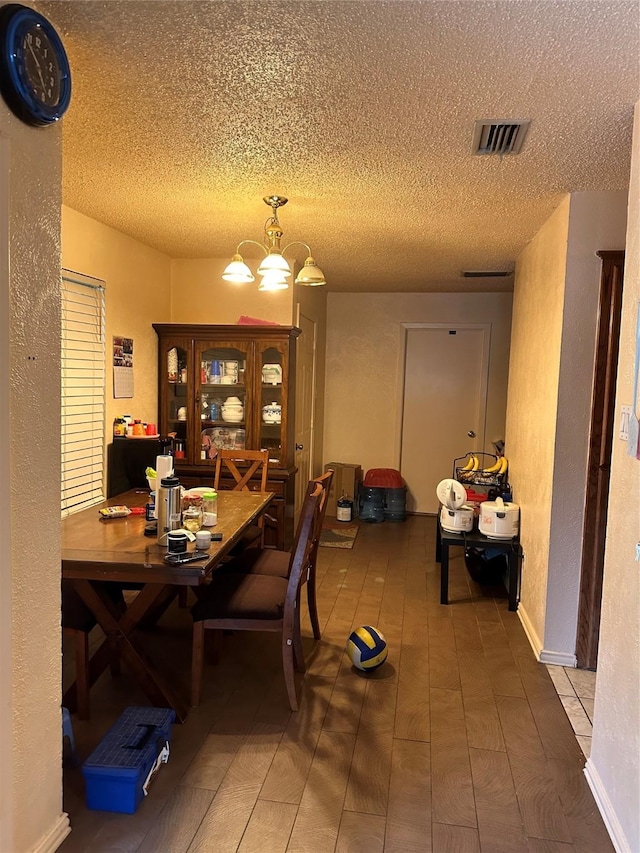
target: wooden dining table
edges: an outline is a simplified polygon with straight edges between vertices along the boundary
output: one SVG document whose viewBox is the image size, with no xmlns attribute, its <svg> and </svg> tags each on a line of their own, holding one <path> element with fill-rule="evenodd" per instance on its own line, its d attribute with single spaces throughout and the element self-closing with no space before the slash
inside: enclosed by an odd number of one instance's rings
<svg viewBox="0 0 640 853">
<path fill-rule="evenodd" d="M 92 656 L 89 665 L 89 681 L 92 685 L 109 663 L 116 652 L 125 663 L 154 706 L 173 708 L 179 721 L 184 721 L 188 711 L 187 699 L 175 687 L 170 677 L 142 646 L 137 635 L 141 622 L 151 614 L 160 612 L 182 587 L 201 587 L 249 526 L 259 517 L 273 498 L 273 492 L 218 491 L 218 521 L 213 531 L 222 534 L 222 542 L 212 542 L 206 559 L 177 566 L 165 563 L 166 547 L 159 545 L 156 538 L 143 535 L 148 523 L 144 515 L 132 514 L 125 517 L 104 519 L 98 511 L 107 506 L 144 507 L 148 499 L 148 490 L 131 490 L 67 517 L 62 522 L 62 578 L 70 581 L 105 633 L 105 639 Z M 100 582 L 141 585 L 137 596 L 123 609 L 118 607 Z M 73 710 L 76 701 L 75 684 L 64 695 L 64 705 Z M 191 543 L 188 550 L 196 549 Z"/>
</svg>

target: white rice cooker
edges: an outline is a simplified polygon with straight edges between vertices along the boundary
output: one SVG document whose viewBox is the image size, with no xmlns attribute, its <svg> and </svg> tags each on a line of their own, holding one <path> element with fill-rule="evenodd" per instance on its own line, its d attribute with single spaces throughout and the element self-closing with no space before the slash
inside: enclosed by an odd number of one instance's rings
<svg viewBox="0 0 640 853">
<path fill-rule="evenodd" d="M 485 501 L 480 504 L 479 531 L 490 539 L 511 539 L 517 536 L 519 531 L 519 505 L 503 501 L 502 497 L 497 497 L 495 501 Z"/>
<path fill-rule="evenodd" d="M 440 512 L 440 523 L 443 530 L 453 533 L 469 532 L 473 529 L 474 509 L 466 504 L 467 494 L 465 489 L 457 480 L 447 479 L 440 482 L 437 487 L 436 492 L 439 500 L 442 505 Z"/>
</svg>

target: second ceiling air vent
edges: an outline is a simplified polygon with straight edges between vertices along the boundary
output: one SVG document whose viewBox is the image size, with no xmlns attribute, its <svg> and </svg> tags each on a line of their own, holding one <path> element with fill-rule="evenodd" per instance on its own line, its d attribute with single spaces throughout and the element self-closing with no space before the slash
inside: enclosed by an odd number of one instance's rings
<svg viewBox="0 0 640 853">
<path fill-rule="evenodd" d="M 472 153 L 479 155 L 491 154 L 500 155 L 519 153 L 530 124 L 530 120 L 476 120 L 475 125 Z"/>
</svg>

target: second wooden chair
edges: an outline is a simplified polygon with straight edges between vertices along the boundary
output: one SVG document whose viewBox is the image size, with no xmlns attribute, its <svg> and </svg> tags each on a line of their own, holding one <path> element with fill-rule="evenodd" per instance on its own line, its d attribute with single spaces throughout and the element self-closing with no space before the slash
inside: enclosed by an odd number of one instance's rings
<svg viewBox="0 0 640 853">
<path fill-rule="evenodd" d="M 194 620 L 193 637 L 191 703 L 196 706 L 200 702 L 204 653 L 205 629 L 243 631 L 281 631 L 281 647 L 284 676 L 291 709 L 297 711 L 299 707 L 295 683 L 295 671 L 304 672 L 305 668 L 300 629 L 300 591 L 308 577 L 308 569 L 320 505 L 322 487 L 312 481 L 301 511 L 294 546 L 289 556 L 288 578 L 223 571 L 214 572 L 206 591 L 191 611 Z"/>
<path fill-rule="evenodd" d="M 323 475 L 313 479 L 310 483 L 320 485 L 322 489 L 319 510 L 317 516 L 309 558 L 307 588 L 307 596 L 310 619 L 314 637 L 317 641 L 321 638 L 321 634 L 317 609 L 316 580 L 317 563 L 319 543 L 331 484 L 334 472 L 330 469 Z M 290 567 L 290 552 L 272 549 L 265 549 L 261 551 L 252 549 L 228 563 L 224 570 L 284 578 L 288 578 Z"/>
<path fill-rule="evenodd" d="M 218 450 L 216 457 L 216 463 L 214 479 L 214 487 L 216 491 L 226 489 L 236 491 L 249 491 L 259 486 L 259 491 L 266 492 L 267 488 L 269 464 L 269 450 L 254 451 L 250 450 Z M 232 548 L 230 555 L 235 556 L 250 548 L 264 546 L 264 512 L 254 525 L 250 526 L 243 534 L 238 543 Z"/>
</svg>

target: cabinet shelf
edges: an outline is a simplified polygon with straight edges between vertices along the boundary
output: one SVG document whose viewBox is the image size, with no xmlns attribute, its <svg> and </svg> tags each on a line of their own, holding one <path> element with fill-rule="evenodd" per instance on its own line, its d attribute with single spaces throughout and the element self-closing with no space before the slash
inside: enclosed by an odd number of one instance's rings
<svg viewBox="0 0 640 853">
<path fill-rule="evenodd" d="M 201 420 L 201 424 L 205 427 L 212 427 L 231 428 L 229 429 L 238 428 L 246 428 L 246 421 L 236 422 L 230 422 L 222 420 L 207 420 L 209 419 Z"/>
<path fill-rule="evenodd" d="M 231 384 L 223 383 L 201 383 L 201 389 L 209 393 L 213 391 L 217 391 L 221 394 L 229 390 L 242 390 L 246 388 L 244 383 Z"/>
</svg>

